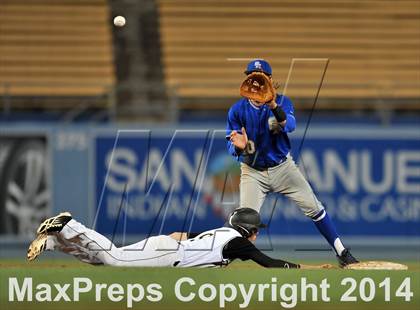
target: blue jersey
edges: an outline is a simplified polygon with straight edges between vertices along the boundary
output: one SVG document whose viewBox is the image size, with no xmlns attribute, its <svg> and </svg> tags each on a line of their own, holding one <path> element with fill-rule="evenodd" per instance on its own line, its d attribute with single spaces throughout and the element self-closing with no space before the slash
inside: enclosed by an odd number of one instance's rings
<svg viewBox="0 0 420 310">
<path fill-rule="evenodd" d="M 249 99 L 243 98 L 236 102 L 229 110 L 228 115 L 226 134 L 228 135 L 234 130 L 241 134 L 241 127 L 245 128 L 249 140 L 254 141 L 256 153 L 244 156 L 238 153 L 233 144 L 229 140 L 227 143 L 229 153 L 248 165 L 258 168 L 266 168 L 275 166 L 284 161 L 291 148 L 289 139 L 287 133 L 295 130 L 296 124 L 293 105 L 291 101 L 288 97 L 281 95 L 277 95 L 276 102 L 283 110 L 286 114 L 286 124 L 284 128 L 276 124 L 276 120 L 271 110 L 265 105 L 258 107 L 252 104 Z"/>
</svg>

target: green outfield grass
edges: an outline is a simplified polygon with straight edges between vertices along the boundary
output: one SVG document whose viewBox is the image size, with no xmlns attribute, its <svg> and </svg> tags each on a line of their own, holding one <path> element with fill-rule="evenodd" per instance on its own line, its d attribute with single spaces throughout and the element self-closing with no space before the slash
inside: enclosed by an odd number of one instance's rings
<svg viewBox="0 0 420 310">
<path fill-rule="evenodd" d="M 383 309 L 387 310 L 420 309 L 420 262 L 402 262 L 409 266 L 409 271 L 368 271 L 332 270 L 294 270 L 264 269 L 252 263 L 239 262 L 231 264 L 228 268 L 216 269 L 139 268 L 118 268 L 99 266 L 92 266 L 80 263 L 74 260 L 53 260 L 42 258 L 32 263 L 21 260 L 0 260 L 0 308 L 9 310 L 22 309 L 126 309 L 127 305 L 125 297 L 121 302 L 112 302 L 107 299 L 106 288 L 102 295 L 103 301 L 95 302 L 94 291 L 81 295 L 80 301 L 62 302 L 9 302 L 9 278 L 16 277 L 20 285 L 25 277 L 32 277 L 34 286 L 40 283 L 49 283 L 72 284 L 75 277 L 88 277 L 94 284 L 101 283 L 109 284 L 118 283 L 125 288 L 128 284 L 138 283 L 146 287 L 149 283 L 157 283 L 161 285 L 162 299 L 158 302 L 151 302 L 145 299 L 133 304 L 133 309 L 219 309 L 219 294 L 212 302 L 205 302 L 197 298 L 190 302 L 180 302 L 174 292 L 175 283 L 182 277 L 191 277 L 196 283 L 195 287 L 185 284 L 182 288 L 183 295 L 187 295 L 191 292 L 196 293 L 202 283 L 212 283 L 217 289 L 220 284 L 234 284 L 240 292 L 237 284 L 242 283 L 246 287 L 252 284 L 266 283 L 271 285 L 273 277 L 278 278 L 276 282 L 278 287 L 285 283 L 298 283 L 297 305 L 290 309 L 335 309 L 339 310 L 350 309 Z M 328 296 L 332 300 L 328 302 L 320 301 L 321 293 L 317 293 L 318 301 L 301 301 L 300 284 L 304 276 L 308 283 L 320 284 L 324 278 L 329 282 Z M 278 301 L 271 301 L 270 290 L 266 290 L 264 296 L 265 302 L 258 302 L 257 288 L 247 309 L 283 309 L 280 303 L 280 297 L 277 293 Z M 361 279 L 368 277 L 372 279 L 376 287 L 376 292 L 372 301 L 368 302 L 360 300 L 359 288 Z M 344 302 L 339 300 L 350 285 L 341 285 L 341 281 L 347 277 L 355 278 L 358 286 L 352 295 L 359 299 L 355 302 Z M 406 277 L 410 278 L 411 290 L 413 296 L 409 302 L 400 297 L 395 297 L 395 292 Z M 384 290 L 377 287 L 386 277 L 390 278 L 390 302 L 385 301 Z M 238 295 L 235 302 L 227 303 L 225 309 L 239 309 L 238 305 L 242 303 L 242 298 Z M 67 291 L 72 298 L 72 287 Z M 52 298 L 57 294 L 53 288 Z"/>
</svg>

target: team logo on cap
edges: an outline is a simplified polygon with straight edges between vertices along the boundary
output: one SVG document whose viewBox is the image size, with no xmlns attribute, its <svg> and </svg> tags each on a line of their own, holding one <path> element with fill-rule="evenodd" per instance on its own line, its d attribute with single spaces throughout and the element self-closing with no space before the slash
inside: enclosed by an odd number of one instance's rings
<svg viewBox="0 0 420 310">
<path fill-rule="evenodd" d="M 255 61 L 254 63 L 254 67 L 261 70 L 262 68 L 262 66 L 260 62 L 259 61 Z"/>
</svg>

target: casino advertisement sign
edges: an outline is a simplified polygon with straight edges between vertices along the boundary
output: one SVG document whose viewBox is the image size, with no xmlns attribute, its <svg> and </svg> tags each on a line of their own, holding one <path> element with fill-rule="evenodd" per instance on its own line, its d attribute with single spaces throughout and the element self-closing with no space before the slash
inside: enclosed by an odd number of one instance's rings
<svg viewBox="0 0 420 310">
<path fill-rule="evenodd" d="M 121 130 L 116 134 L 100 134 L 95 139 L 95 226 L 101 233 L 138 234 L 144 235 L 177 231 L 204 231 L 224 224 L 227 214 L 239 205 L 239 189 L 240 171 L 238 162 L 227 153 L 224 130 Z M 419 236 L 420 212 L 420 159 L 419 136 L 413 135 L 402 139 L 390 130 L 371 130 L 366 133 L 345 131 L 341 134 L 315 130 L 307 135 L 301 149 L 302 133 L 291 134 L 293 156 L 299 167 L 311 184 L 318 198 L 324 205 L 335 222 L 340 233 L 344 235 L 367 236 Z M 269 231 L 271 235 L 316 235 L 315 228 L 295 204 L 279 194 L 269 194 L 261 210 L 264 219 L 270 223 Z"/>
</svg>

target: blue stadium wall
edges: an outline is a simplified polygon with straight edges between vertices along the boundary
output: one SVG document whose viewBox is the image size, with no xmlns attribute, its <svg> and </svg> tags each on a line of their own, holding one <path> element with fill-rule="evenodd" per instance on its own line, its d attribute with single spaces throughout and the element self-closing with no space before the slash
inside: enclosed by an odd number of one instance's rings
<svg viewBox="0 0 420 310">
<path fill-rule="evenodd" d="M 227 154 L 225 135 L 222 125 L 205 128 L 187 126 L 180 128 L 109 126 L 96 127 L 71 125 L 63 126 L 29 124 L 0 127 L 2 136 L 45 135 L 48 141 L 52 198 L 50 214 L 68 209 L 77 218 L 107 235 L 114 235 L 127 240 L 153 234 L 184 230 L 199 231 L 223 225 L 227 213 L 238 205 L 238 163 Z M 303 130 L 298 130 L 291 135 L 294 158 L 334 220 L 340 233 L 361 240 L 384 238 L 399 240 L 420 240 L 420 127 L 403 125 L 387 128 L 359 124 L 327 127 L 311 126 L 302 144 Z M 268 235 L 275 241 L 318 235 L 314 227 L 293 203 L 278 195 L 269 195 L 262 209 L 263 219 L 269 223 Z"/>
</svg>

